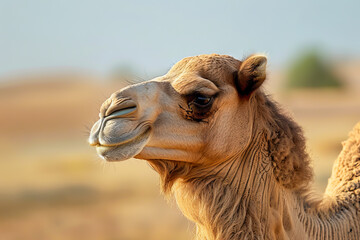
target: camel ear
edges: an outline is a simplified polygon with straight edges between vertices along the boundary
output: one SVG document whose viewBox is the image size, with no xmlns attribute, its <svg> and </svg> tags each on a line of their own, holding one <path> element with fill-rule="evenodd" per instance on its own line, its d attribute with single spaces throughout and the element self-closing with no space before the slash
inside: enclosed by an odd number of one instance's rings
<svg viewBox="0 0 360 240">
<path fill-rule="evenodd" d="M 249 96 L 258 88 L 259 88 L 264 81 L 266 77 L 266 70 L 267 58 L 263 55 L 252 55 L 242 62 L 242 63 L 235 79 L 235 83 L 240 95 L 245 96 Z"/>
</svg>

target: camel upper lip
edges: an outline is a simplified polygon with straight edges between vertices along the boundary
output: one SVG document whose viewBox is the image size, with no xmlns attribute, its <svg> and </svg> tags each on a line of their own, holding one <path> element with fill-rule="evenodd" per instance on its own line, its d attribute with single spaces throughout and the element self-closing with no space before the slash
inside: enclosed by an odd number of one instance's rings
<svg viewBox="0 0 360 240">
<path fill-rule="evenodd" d="M 149 126 L 143 130 L 139 135 L 137 135 L 133 138 L 129 139 L 125 142 L 118 143 L 117 145 L 108 146 L 98 145 L 96 146 L 96 150 L 99 156 L 100 156 L 107 161 L 120 161 L 128 159 L 134 156 L 140 152 L 144 145 L 143 145 L 148 138 L 150 134 L 150 130 L 151 128 Z M 133 149 L 130 152 L 126 149 Z"/>
<path fill-rule="evenodd" d="M 147 124 L 139 124 L 133 131 L 126 133 L 125 133 L 118 137 L 119 141 L 118 141 L 114 143 L 109 143 L 104 141 L 102 136 L 103 134 L 104 133 L 100 132 L 99 137 L 99 144 L 96 145 L 96 147 L 114 147 L 126 144 L 127 143 L 132 142 L 146 133 L 150 130 L 151 127 Z"/>
</svg>

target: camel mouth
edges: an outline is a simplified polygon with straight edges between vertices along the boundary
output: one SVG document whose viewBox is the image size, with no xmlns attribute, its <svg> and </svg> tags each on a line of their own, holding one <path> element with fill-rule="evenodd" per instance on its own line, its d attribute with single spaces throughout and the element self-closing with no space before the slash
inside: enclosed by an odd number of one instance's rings
<svg viewBox="0 0 360 240">
<path fill-rule="evenodd" d="M 147 126 L 141 133 L 131 138 L 111 146 L 97 145 L 96 148 L 98 155 L 105 160 L 109 162 L 119 161 L 123 161 L 131 158 L 140 153 L 147 143 L 149 139 L 151 132 L 151 127 Z"/>
</svg>

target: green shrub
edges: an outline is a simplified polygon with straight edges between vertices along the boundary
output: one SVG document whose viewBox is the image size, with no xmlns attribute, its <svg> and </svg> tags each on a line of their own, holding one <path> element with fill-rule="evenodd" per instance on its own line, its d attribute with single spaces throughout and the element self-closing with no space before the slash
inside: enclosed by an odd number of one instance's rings
<svg viewBox="0 0 360 240">
<path fill-rule="evenodd" d="M 306 52 L 297 59 L 289 69 L 288 74 L 288 78 L 287 87 L 292 88 L 338 88 L 342 87 L 342 83 L 333 73 L 331 68 L 323 59 L 317 51 L 314 50 Z"/>
</svg>

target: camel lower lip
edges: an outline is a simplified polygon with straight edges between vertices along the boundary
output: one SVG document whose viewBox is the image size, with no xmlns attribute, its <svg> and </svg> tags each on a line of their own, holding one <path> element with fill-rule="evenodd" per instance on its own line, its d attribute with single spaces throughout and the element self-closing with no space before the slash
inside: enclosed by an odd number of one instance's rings
<svg viewBox="0 0 360 240">
<path fill-rule="evenodd" d="M 145 145 L 149 137 L 150 133 L 150 127 L 146 129 L 146 130 L 130 141 L 128 141 L 112 146 L 104 146 L 100 145 L 96 147 L 97 152 L 100 157 L 107 161 L 122 161 L 131 158 L 139 153 Z"/>
</svg>

